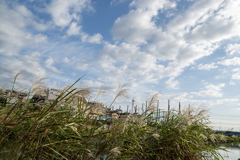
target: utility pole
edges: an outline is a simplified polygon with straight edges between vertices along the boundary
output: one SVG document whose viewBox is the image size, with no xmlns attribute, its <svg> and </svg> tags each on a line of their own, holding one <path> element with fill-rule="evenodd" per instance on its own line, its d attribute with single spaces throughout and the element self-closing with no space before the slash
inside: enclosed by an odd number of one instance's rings
<svg viewBox="0 0 240 160">
<path fill-rule="evenodd" d="M 127 105 L 127 112 L 128 114 L 129 106 L 129 105 Z"/>
</svg>

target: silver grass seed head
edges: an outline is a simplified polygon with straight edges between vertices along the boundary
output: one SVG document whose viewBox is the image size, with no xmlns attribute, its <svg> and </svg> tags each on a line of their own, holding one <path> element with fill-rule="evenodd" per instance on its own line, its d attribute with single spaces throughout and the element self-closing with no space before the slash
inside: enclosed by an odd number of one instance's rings
<svg viewBox="0 0 240 160">
<path fill-rule="evenodd" d="M 156 133 L 152 134 L 152 135 L 155 139 L 159 139 L 160 135 Z"/>
<path fill-rule="evenodd" d="M 110 154 L 116 157 L 117 156 L 121 154 L 120 149 L 120 147 L 116 147 L 110 150 Z"/>
<path fill-rule="evenodd" d="M 215 134 L 211 134 L 210 136 L 210 140 L 213 142 L 216 142 L 217 139 Z"/>
<path fill-rule="evenodd" d="M 198 135 L 205 140 L 208 139 L 206 138 L 208 137 L 203 134 Z"/>
</svg>

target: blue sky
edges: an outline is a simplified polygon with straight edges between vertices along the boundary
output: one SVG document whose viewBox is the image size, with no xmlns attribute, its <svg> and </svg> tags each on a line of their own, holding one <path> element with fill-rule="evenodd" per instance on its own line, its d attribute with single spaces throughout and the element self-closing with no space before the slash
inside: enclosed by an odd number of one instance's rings
<svg viewBox="0 0 240 160">
<path fill-rule="evenodd" d="M 179 101 L 184 106 L 190 105 L 205 107 L 209 110 L 210 117 L 216 128 L 239 130 L 240 122 L 238 118 L 240 111 L 240 56 L 240 0 L 102 0 L 19 0 L 0 0 L 0 83 L 11 83 L 16 73 L 23 70 L 26 79 L 19 79 L 18 86 L 30 86 L 32 77 L 41 74 L 47 78 L 48 87 L 56 87 L 60 84 L 70 84 L 85 74 L 81 84 L 96 89 L 103 85 L 108 89 L 109 95 L 98 99 L 107 105 L 111 102 L 120 82 L 128 84 L 129 99 L 120 99 L 116 101 L 115 106 L 121 105 L 125 111 L 126 105 L 130 105 L 133 97 L 137 105 L 142 105 L 153 93 L 160 93 L 160 107 L 167 110 L 167 100 L 171 99 L 171 107 L 177 108 Z"/>
</svg>

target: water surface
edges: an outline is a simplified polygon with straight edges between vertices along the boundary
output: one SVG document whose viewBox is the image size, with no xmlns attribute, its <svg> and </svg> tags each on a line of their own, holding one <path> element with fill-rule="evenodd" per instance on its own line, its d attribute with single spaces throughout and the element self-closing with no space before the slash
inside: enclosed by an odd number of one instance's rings
<svg viewBox="0 0 240 160">
<path fill-rule="evenodd" d="M 221 147 L 222 148 L 226 149 L 228 152 L 223 151 L 221 150 L 219 151 L 222 156 L 225 159 L 223 160 L 238 160 L 238 159 L 240 160 L 240 143 L 229 143 L 225 144 L 222 144 Z M 230 156 L 230 159 L 229 158 Z"/>
</svg>

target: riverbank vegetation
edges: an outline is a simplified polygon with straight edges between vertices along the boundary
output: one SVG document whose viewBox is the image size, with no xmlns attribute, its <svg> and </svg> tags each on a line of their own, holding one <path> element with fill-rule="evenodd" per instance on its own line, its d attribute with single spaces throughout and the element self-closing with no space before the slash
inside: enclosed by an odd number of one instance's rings
<svg viewBox="0 0 240 160">
<path fill-rule="evenodd" d="M 23 105 L 21 99 L 10 106 L 5 103 L 1 103 L 0 110 L 0 159 L 80 159 L 84 160 L 89 159 L 130 159 L 137 160 L 141 159 L 164 160 L 191 160 L 208 159 L 212 157 L 216 159 L 221 158 L 218 152 L 218 143 L 226 140 L 225 136 L 215 134 L 208 126 L 209 122 L 205 109 L 199 108 L 183 109 L 179 114 L 167 114 L 163 121 L 156 121 L 151 118 L 154 111 L 152 110 L 157 95 L 153 96 L 148 106 L 148 110 L 144 113 L 140 115 L 130 115 L 123 121 L 119 119 L 114 120 L 109 130 L 104 127 L 110 122 L 107 120 L 98 121 L 97 118 L 93 119 L 89 116 L 91 113 L 82 99 L 79 98 L 78 109 L 77 113 L 68 107 L 72 100 L 78 96 L 82 91 L 74 86 L 80 79 L 72 85 L 65 88 L 52 104 L 45 103 L 45 107 L 34 107 L 30 106 L 31 96 L 41 89 L 40 81 L 29 90 L 28 97 Z M 120 87 L 114 99 L 115 100 L 122 96 L 127 97 L 126 88 Z M 62 110 L 56 110 L 61 105 Z"/>
</svg>

